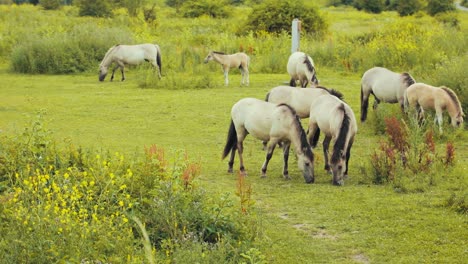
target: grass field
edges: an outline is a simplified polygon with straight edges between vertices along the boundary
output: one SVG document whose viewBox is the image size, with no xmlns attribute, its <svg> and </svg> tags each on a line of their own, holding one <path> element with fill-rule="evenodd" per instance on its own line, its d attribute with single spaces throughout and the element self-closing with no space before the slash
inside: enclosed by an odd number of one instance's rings
<svg viewBox="0 0 468 264">
<path fill-rule="evenodd" d="M 323 171 L 323 154 L 320 146 L 316 151 L 316 184 L 306 185 L 291 157 L 291 181 L 284 181 L 281 176 L 282 160 L 278 150 L 270 163 L 267 180 L 259 178 L 264 157 L 260 142 L 247 136 L 244 157 L 248 174 L 247 181 L 252 187 L 252 196 L 260 223 L 258 238 L 258 248 L 270 263 L 461 263 L 468 258 L 466 214 L 455 213 L 444 205 L 452 190 L 466 190 L 468 169 L 468 147 L 466 130 L 446 130 L 453 135 L 437 139 L 440 146 L 447 138 L 456 142 L 457 166 L 441 175 L 436 185 L 423 192 L 398 193 L 389 185 L 373 185 L 362 173 L 362 168 L 369 167 L 370 156 L 383 136 L 374 134 L 374 113 L 370 110 L 370 121 L 360 125 L 350 162 L 350 177 L 342 188 L 330 185 L 331 176 Z M 20 133 L 39 111 L 45 112 L 45 123 L 58 142 L 71 141 L 85 148 L 101 149 L 126 153 L 142 152 L 145 146 L 156 144 L 166 149 L 169 156 L 177 150 L 186 150 L 190 159 L 201 162 L 202 170 L 200 180 L 203 187 L 214 193 L 235 193 L 237 177 L 226 173 L 227 161 L 221 161 L 221 152 L 224 146 L 230 118 L 230 108 L 239 98 L 250 97 L 263 98 L 268 90 L 287 81 L 287 74 L 263 74 L 251 73 L 251 87 L 239 87 L 240 75 L 234 73 L 230 75 L 230 87 L 224 87 L 221 72 L 209 73 L 215 82 L 220 83 L 215 88 L 199 90 L 189 89 L 138 89 L 138 79 L 146 74 L 144 70 L 129 69 L 126 82 L 98 82 L 97 74 L 69 75 L 26 75 L 10 74 L 4 65 L 0 71 L 0 127 L 2 135 Z M 359 97 L 360 75 L 340 73 L 322 68 L 318 76 L 323 85 L 343 92 L 347 101 L 359 117 Z M 395 110 L 397 106 L 381 104 L 381 107 Z"/>
</svg>

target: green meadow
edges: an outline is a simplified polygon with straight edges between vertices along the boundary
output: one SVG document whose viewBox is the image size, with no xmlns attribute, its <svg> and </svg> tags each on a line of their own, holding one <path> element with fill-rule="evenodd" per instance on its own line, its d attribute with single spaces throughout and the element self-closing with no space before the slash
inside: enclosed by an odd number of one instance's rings
<svg viewBox="0 0 468 264">
<path fill-rule="evenodd" d="M 290 181 L 282 179 L 282 156 L 277 148 L 269 165 L 267 178 L 260 178 L 260 169 L 265 157 L 261 142 L 248 136 L 244 144 L 244 159 L 248 176 L 227 173 L 227 160 L 221 160 L 230 120 L 230 109 L 240 98 L 251 97 L 263 99 L 270 88 L 287 83 L 286 63 L 290 48 L 288 35 L 237 35 L 237 25 L 229 20 L 241 21 L 248 7 L 236 7 L 233 12 L 240 16 L 218 20 L 206 17 L 191 20 L 174 16 L 176 11 L 159 5 L 156 24 L 139 23 L 138 18 L 128 18 L 123 10 L 117 10 L 114 19 L 77 18 L 73 7 L 47 12 L 31 6 L 0 7 L 10 16 L 0 15 L 2 37 L 6 40 L 1 47 L 0 93 L 0 251 L 5 263 L 343 263 L 462 263 L 468 258 L 467 231 L 468 145 L 467 125 L 457 130 L 449 126 L 449 118 L 445 116 L 444 134 L 440 135 L 431 115 L 421 127 L 401 113 L 397 105 L 381 104 L 377 110 L 369 109 L 368 121 L 358 124 L 358 132 L 351 153 L 349 177 L 342 187 L 332 186 L 330 175 L 323 170 L 323 151 L 320 143 L 315 150 L 315 184 L 305 184 L 293 154 L 290 159 Z M 446 84 L 458 93 L 462 105 L 466 106 L 468 13 L 458 13 L 459 29 L 448 27 L 428 16 L 403 18 L 392 12 L 373 15 L 346 8 L 321 7 L 330 24 L 328 36 L 320 40 L 306 34 L 301 41 L 301 49 L 312 56 L 322 85 L 342 92 L 358 118 L 360 106 L 360 79 L 365 69 L 377 65 L 412 73 L 416 80 L 437 85 Z M 71 28 L 68 18 L 81 23 L 87 30 L 126 32 L 118 37 L 98 34 L 82 40 L 85 44 L 98 38 L 103 44 L 96 49 L 96 57 L 85 70 L 64 74 L 17 73 L 13 61 L 28 52 L 15 47 L 27 39 L 39 42 L 42 33 L 55 41 L 63 34 L 64 42 L 84 36 L 79 27 Z M 160 81 L 148 65 L 126 68 L 126 82 L 120 82 L 120 72 L 116 72 L 115 81 L 98 82 L 99 59 L 113 43 L 103 46 L 111 38 L 116 41 L 155 42 L 162 47 L 163 76 Z M 225 87 L 220 65 L 201 63 L 210 49 L 232 52 L 241 48 L 251 52 L 250 86 L 241 86 L 239 70 L 231 69 L 229 86 Z M 391 124 L 407 132 L 409 167 L 387 155 L 391 141 L 386 131 Z M 34 28 L 25 26 L 24 14 L 44 23 Z M 30 34 L 20 37 L 5 27 L 18 23 L 18 32 Z M 62 53 L 61 47 L 48 47 Z M 238 159 L 233 168 L 238 169 Z"/>
</svg>

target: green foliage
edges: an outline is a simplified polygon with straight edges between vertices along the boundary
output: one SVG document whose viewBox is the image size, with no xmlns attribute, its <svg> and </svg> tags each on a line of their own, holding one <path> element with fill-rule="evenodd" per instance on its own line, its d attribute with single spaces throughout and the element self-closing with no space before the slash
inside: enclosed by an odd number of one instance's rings
<svg viewBox="0 0 468 264">
<path fill-rule="evenodd" d="M 385 6 L 384 4 L 384 0 L 354 0 L 353 6 L 355 7 L 359 10 L 364 10 L 368 12 L 375 13 L 380 13 L 384 10 Z"/>
<path fill-rule="evenodd" d="M 461 6 L 468 7 L 468 0 L 462 0 L 460 3 Z"/>
<path fill-rule="evenodd" d="M 163 149 L 153 145 L 145 149 L 144 156 L 137 155 L 132 159 L 128 159 L 121 153 L 98 152 L 77 148 L 69 142 L 62 148 L 57 146 L 44 124 L 42 112 L 19 137 L 0 137 L 0 156 L 1 182 L 7 182 L 0 194 L 0 252 L 3 261 L 10 263 L 26 263 L 31 261 L 45 263 L 66 261 L 76 263 L 86 261 L 97 262 L 142 263 L 145 258 L 171 262 L 181 255 L 202 246 L 206 258 L 237 262 L 241 258 L 240 253 L 248 249 L 250 244 L 245 221 L 250 225 L 255 224 L 234 205 L 234 200 L 227 194 L 217 198 L 198 186 L 197 179 L 201 168 L 199 164 L 190 162 L 183 153 L 176 154 L 174 161 L 167 160 Z M 140 233 L 150 241 L 152 250 L 143 249 L 140 239 Z M 159 253 L 156 257 L 147 255 L 154 251 Z M 188 256 L 193 260 L 199 257 L 192 254 Z M 240 245 L 238 241 L 246 243 Z"/>
<path fill-rule="evenodd" d="M 13 71 L 23 73 L 48 73 L 61 74 L 82 72 L 92 68 L 96 69 L 109 47 L 110 43 L 131 43 L 132 41 L 129 33 L 123 30 L 115 28 L 109 28 L 105 30 L 98 28 L 91 24 L 81 24 L 65 34 L 59 34 L 53 35 L 46 39 L 42 38 L 33 38 L 14 49 L 11 56 L 11 66 Z"/>
<path fill-rule="evenodd" d="M 227 17 L 229 13 L 228 11 L 229 5 L 227 0 L 220 1 L 218 0 L 190 0 L 184 2 L 180 10 L 183 16 L 188 18 L 199 17 L 205 15 L 215 18 L 222 18 Z"/>
<path fill-rule="evenodd" d="M 98 1 L 90 0 L 77 0 L 77 4 L 79 7 L 79 15 L 82 16 L 104 17 L 108 17 L 112 16 L 112 8 L 111 3 L 107 0 Z"/>
<path fill-rule="evenodd" d="M 40 0 L 39 3 L 44 9 L 49 10 L 55 10 L 60 8 L 62 3 L 62 0 Z"/>
<path fill-rule="evenodd" d="M 277 1 L 273 0 L 264 0 L 261 4 L 254 6 L 252 11 L 245 26 L 242 30 L 242 34 L 251 30 L 257 32 L 264 31 L 272 33 L 289 32 L 291 27 L 292 20 L 296 18 L 300 19 L 303 31 L 307 34 L 315 34 L 318 36 L 324 35 L 328 30 L 328 24 L 325 18 L 321 15 L 319 10 L 316 6 L 310 5 L 306 5 L 304 1 L 300 0 Z"/>
<path fill-rule="evenodd" d="M 405 16 L 412 15 L 423 9 L 424 7 L 425 2 L 422 0 L 401 0 L 396 2 L 396 9 L 400 16 Z"/>
<path fill-rule="evenodd" d="M 427 11 L 428 14 L 432 16 L 436 15 L 436 14 L 445 12 L 454 11 L 455 10 L 455 6 L 453 0 L 428 0 Z"/>
<path fill-rule="evenodd" d="M 408 126 L 404 121 L 398 121 L 395 117 L 385 118 L 387 140 L 380 142 L 379 150 L 375 150 L 371 157 L 371 161 L 374 178 L 374 183 L 380 184 L 391 183 L 397 192 L 423 192 L 428 188 L 436 185 L 440 182 L 443 170 L 449 170 L 452 168 L 455 151 L 451 143 L 447 143 L 447 150 L 442 155 L 437 152 L 434 134 L 432 128 L 428 128 L 427 123 L 420 126 L 416 120 L 410 117 Z"/>
</svg>

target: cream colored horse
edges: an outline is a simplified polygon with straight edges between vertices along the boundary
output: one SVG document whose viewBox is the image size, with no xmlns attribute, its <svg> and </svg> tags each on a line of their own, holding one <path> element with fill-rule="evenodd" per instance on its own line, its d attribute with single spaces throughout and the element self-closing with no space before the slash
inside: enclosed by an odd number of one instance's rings
<svg viewBox="0 0 468 264">
<path fill-rule="evenodd" d="M 295 87 L 298 80 L 300 83 L 302 88 L 306 88 L 310 80 L 311 86 L 316 86 L 320 83 L 316 76 L 316 70 L 312 58 L 303 52 L 295 52 L 290 55 L 287 65 L 287 70 L 291 78 L 290 81 L 290 86 Z"/>
<path fill-rule="evenodd" d="M 262 168 L 262 177 L 266 177 L 267 166 L 273 154 L 274 149 L 278 143 L 282 143 L 284 159 L 283 176 L 285 179 L 289 179 L 288 166 L 288 161 L 289 151 L 291 143 L 295 148 L 295 152 L 298 158 L 298 165 L 302 172 L 306 183 L 314 183 L 314 157 L 299 119 L 295 112 L 290 106 L 283 104 L 278 105 L 253 98 L 244 98 L 239 101 L 232 107 L 231 114 L 231 121 L 227 139 L 222 158 L 224 159 L 231 151 L 228 172 L 232 173 L 236 149 L 238 151 L 240 164 L 240 173 L 245 174 L 243 158 L 243 142 L 246 136 L 249 134 L 258 139 L 268 142 L 266 158 Z"/>
<path fill-rule="evenodd" d="M 365 72 L 362 77 L 361 84 L 361 122 L 365 121 L 367 117 L 369 94 L 373 94 L 375 99 L 373 107 L 375 110 L 380 102 L 393 103 L 399 103 L 402 111 L 404 107 L 404 92 L 406 88 L 415 82 L 414 78 L 409 73 L 397 73 L 381 67 L 374 67 Z"/>
<path fill-rule="evenodd" d="M 405 98 L 405 109 L 408 113 L 408 108 L 416 108 L 418 114 L 418 118 L 421 119 L 424 117 L 424 110 L 431 109 L 435 110 L 436 115 L 435 120 L 438 124 L 440 133 L 442 133 L 442 128 L 443 118 L 442 114 L 445 109 L 447 111 L 451 119 L 452 126 L 459 127 L 463 122 L 464 113 L 457 95 L 450 89 L 446 87 L 436 87 L 422 83 L 415 83 L 406 89 Z"/>
<path fill-rule="evenodd" d="M 338 91 L 321 86 L 317 86 L 316 88 L 310 88 L 304 89 L 295 87 L 287 86 L 278 86 L 271 89 L 268 93 L 266 97 L 265 101 L 277 104 L 283 103 L 287 104 L 293 108 L 297 113 L 300 118 L 305 118 L 309 117 L 310 112 L 310 108 L 313 103 L 320 95 L 329 94 L 336 96 L 341 99 L 343 98 L 343 95 Z"/>
<path fill-rule="evenodd" d="M 213 60 L 221 64 L 224 73 L 225 83 L 226 87 L 229 84 L 228 75 L 230 68 L 239 68 L 242 76 L 241 85 L 249 85 L 249 69 L 248 69 L 250 62 L 250 57 L 246 54 L 242 52 L 237 53 L 233 54 L 227 54 L 220 52 L 214 51 L 210 51 L 207 56 L 204 60 L 204 63 L 208 63 L 209 61 Z"/>
<path fill-rule="evenodd" d="M 120 68 L 122 75 L 122 81 L 126 80 L 125 79 L 124 68 L 126 64 L 133 65 L 137 65 L 145 61 L 149 62 L 156 68 L 158 68 L 158 77 L 161 78 L 161 54 L 159 46 L 155 44 L 151 44 L 147 44 L 129 45 L 116 45 L 110 48 L 106 53 L 103 59 L 100 64 L 99 69 L 99 81 L 104 81 L 105 78 L 108 72 L 108 68 L 112 63 L 116 64 L 112 72 L 111 81 L 113 80 L 116 69 Z"/>
<path fill-rule="evenodd" d="M 354 113 L 350 107 L 344 102 L 335 96 L 329 94 L 325 94 L 318 97 L 315 103 L 311 105 L 310 113 L 308 139 L 312 147 L 316 147 L 321 131 L 326 135 L 323 141 L 323 147 L 325 163 L 325 170 L 333 172 L 333 185 L 343 185 L 344 179 L 348 176 L 348 172 L 351 147 L 352 147 L 357 130 L 357 125 Z M 331 141 L 334 141 L 333 151 L 330 162 L 328 149 Z"/>
</svg>

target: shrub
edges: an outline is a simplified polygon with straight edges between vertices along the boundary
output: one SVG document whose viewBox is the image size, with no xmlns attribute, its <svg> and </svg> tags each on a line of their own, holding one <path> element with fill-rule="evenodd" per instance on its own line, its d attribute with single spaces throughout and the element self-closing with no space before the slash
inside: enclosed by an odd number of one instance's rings
<svg viewBox="0 0 468 264">
<path fill-rule="evenodd" d="M 401 0 L 396 2 L 396 9 L 400 16 L 405 16 L 412 15 L 423 9 L 425 3 L 421 0 Z"/>
<path fill-rule="evenodd" d="M 96 1 L 94 0 L 77 0 L 77 4 L 79 8 L 79 15 L 82 16 L 104 17 L 108 17 L 112 16 L 112 10 L 111 3 L 107 0 Z"/>
<path fill-rule="evenodd" d="M 359 10 L 364 10 L 368 12 L 375 13 L 380 13 L 384 10 L 385 6 L 384 4 L 384 0 L 355 0 L 353 6 L 357 8 Z"/>
<path fill-rule="evenodd" d="M 223 18 L 228 16 L 228 11 L 229 5 L 226 0 L 222 1 L 216 0 L 191 0 L 184 2 L 180 10 L 184 17 L 199 17 L 205 15 L 215 18 Z"/>
<path fill-rule="evenodd" d="M 63 1 L 61 0 L 40 0 L 39 3 L 44 9 L 49 10 L 55 10 L 60 8 Z"/>
<path fill-rule="evenodd" d="M 445 153 L 439 154 L 436 150 L 434 135 L 432 128 L 428 128 L 427 123 L 419 126 L 415 119 L 409 119 L 409 126 L 403 121 L 399 121 L 394 117 L 385 119 L 386 126 L 387 140 L 381 141 L 378 149 L 371 155 L 371 159 L 373 178 L 373 182 L 377 184 L 382 184 L 391 183 L 396 191 L 405 192 L 420 192 L 424 191 L 431 186 L 437 185 L 443 173 L 454 166 L 454 160 L 455 150 L 453 146 L 450 142 L 447 143 Z"/>
<path fill-rule="evenodd" d="M 296 17 L 302 21 L 302 28 L 307 33 L 313 33 L 319 36 L 324 35 L 328 30 L 328 24 L 324 17 L 321 16 L 319 10 L 316 6 L 307 5 L 301 0 L 276 1 L 274 0 L 264 0 L 261 4 L 254 6 L 247 23 L 243 30 L 245 33 L 251 30 L 255 32 L 264 31 L 274 33 L 279 33 L 283 31 L 289 32 L 291 27 L 291 23 Z"/>
<path fill-rule="evenodd" d="M 11 66 L 13 71 L 21 73 L 33 73 L 62 74 L 83 72 L 92 68 L 97 69 L 99 62 L 103 57 L 109 47 L 109 43 L 132 42 L 129 32 L 121 29 L 113 28 L 103 29 L 97 28 L 92 24 L 83 24 L 64 34 L 57 34 L 47 38 L 35 38 L 18 46 L 12 51 L 11 60 Z"/>
<path fill-rule="evenodd" d="M 27 263 L 32 261 L 39 263 L 63 262 L 84 263 L 90 262 L 141 263 L 147 258 L 163 262 L 173 262 L 182 257 L 189 262 L 197 261 L 202 251 L 209 263 L 233 262 L 238 263 L 241 259 L 241 253 L 248 251 L 255 236 L 248 233 L 255 224 L 245 212 L 245 206 L 240 206 L 227 194 L 221 196 L 210 194 L 198 186 L 197 179 L 201 168 L 199 164 L 191 162 L 183 151 L 176 153 L 174 160 L 167 160 L 163 149 L 155 145 L 145 148 L 144 155 L 137 155 L 132 159 L 127 159 L 122 153 L 79 149 L 69 142 L 63 147 L 57 145 L 43 121 L 42 112 L 23 133 L 17 136 L 0 138 L 0 182 L 7 185 L 0 190 L 0 254 L 5 263 Z M 145 237 L 145 250 L 139 236 Z"/>
<path fill-rule="evenodd" d="M 439 13 L 447 12 L 456 10 L 455 9 L 455 6 L 453 0 L 428 0 L 427 11 L 429 15 L 433 16 Z"/>
</svg>

